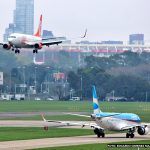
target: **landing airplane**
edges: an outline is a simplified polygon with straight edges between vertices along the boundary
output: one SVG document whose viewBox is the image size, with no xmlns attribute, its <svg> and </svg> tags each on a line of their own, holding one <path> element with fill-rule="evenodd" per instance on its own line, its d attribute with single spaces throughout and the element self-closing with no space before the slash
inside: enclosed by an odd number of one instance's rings
<svg viewBox="0 0 150 150">
<path fill-rule="evenodd" d="M 43 117 L 43 120 L 46 122 L 50 122 L 65 123 L 68 125 L 80 125 L 83 127 L 88 125 L 89 126 L 93 128 L 94 128 L 94 133 L 98 136 L 96 137 L 100 137 L 104 138 L 105 136 L 105 130 L 116 131 L 127 131 L 126 136 L 126 138 L 134 138 L 134 132 L 136 132 L 137 131 L 139 135 L 147 135 L 149 131 L 148 124 L 142 124 L 141 121 L 140 117 L 138 115 L 131 113 L 118 113 L 102 112 L 100 109 L 96 92 L 95 86 L 93 86 L 93 107 L 94 113 L 89 116 L 76 114 L 69 114 L 72 115 L 86 117 L 90 118 L 91 116 L 92 120 L 96 123 L 91 123 L 87 124 L 79 123 L 63 122 L 59 121 L 47 120 Z"/>
<path fill-rule="evenodd" d="M 42 49 L 43 46 L 57 45 L 61 43 L 66 40 L 60 40 L 63 38 L 59 37 L 46 38 L 42 38 L 41 36 L 42 26 L 42 14 L 40 17 L 40 21 L 39 26 L 37 32 L 33 35 L 29 35 L 25 34 L 15 33 L 11 34 L 8 38 L 8 43 L 0 43 L 0 45 L 2 45 L 4 49 L 9 50 L 15 51 L 15 53 L 20 53 L 20 49 L 23 48 L 33 48 L 33 53 L 38 53 L 38 50 Z M 83 37 L 82 37 L 80 38 L 85 38 Z M 85 35 L 86 37 L 86 32 Z"/>
</svg>

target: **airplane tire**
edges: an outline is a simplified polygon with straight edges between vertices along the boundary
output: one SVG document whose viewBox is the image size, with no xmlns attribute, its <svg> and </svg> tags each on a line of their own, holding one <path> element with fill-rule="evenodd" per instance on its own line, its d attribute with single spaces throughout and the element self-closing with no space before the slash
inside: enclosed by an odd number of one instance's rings
<svg viewBox="0 0 150 150">
<path fill-rule="evenodd" d="M 133 133 L 129 136 L 132 138 L 134 138 L 134 134 Z"/>
<path fill-rule="evenodd" d="M 126 138 L 129 138 L 129 133 L 127 133 L 126 136 Z"/>
<path fill-rule="evenodd" d="M 105 137 L 105 133 L 98 133 L 97 136 L 98 138 L 102 137 L 103 139 Z"/>
<path fill-rule="evenodd" d="M 103 131 L 96 128 L 95 130 L 94 128 L 94 133 L 96 134 L 98 138 L 102 137 L 103 139 L 105 137 L 105 133 Z"/>
<path fill-rule="evenodd" d="M 134 133 L 127 133 L 126 136 L 126 138 L 134 138 Z"/>
<path fill-rule="evenodd" d="M 100 138 L 100 134 L 97 134 L 97 137 Z"/>
<path fill-rule="evenodd" d="M 33 50 L 33 53 L 35 53 L 35 50 Z"/>
<path fill-rule="evenodd" d="M 20 51 L 21 50 L 16 49 L 15 51 L 16 55 L 18 53 L 19 55 Z"/>
<path fill-rule="evenodd" d="M 105 137 L 105 133 L 103 133 L 101 135 L 103 139 Z"/>
</svg>

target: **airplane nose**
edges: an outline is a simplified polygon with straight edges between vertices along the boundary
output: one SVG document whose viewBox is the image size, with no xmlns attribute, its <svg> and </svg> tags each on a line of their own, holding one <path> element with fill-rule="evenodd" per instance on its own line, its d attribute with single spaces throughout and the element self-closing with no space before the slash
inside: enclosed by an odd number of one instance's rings
<svg viewBox="0 0 150 150">
<path fill-rule="evenodd" d="M 8 43 L 11 45 L 13 45 L 13 39 L 12 38 L 8 38 Z"/>
</svg>

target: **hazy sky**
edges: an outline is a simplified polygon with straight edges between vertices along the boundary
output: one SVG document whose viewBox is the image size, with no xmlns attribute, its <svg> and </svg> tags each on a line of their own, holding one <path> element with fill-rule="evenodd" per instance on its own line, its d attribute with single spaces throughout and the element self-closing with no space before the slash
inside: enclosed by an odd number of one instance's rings
<svg viewBox="0 0 150 150">
<path fill-rule="evenodd" d="M 150 0 L 35 0 L 35 31 L 37 29 L 40 14 L 43 14 L 43 29 L 52 30 L 56 36 L 66 36 L 69 38 L 77 37 L 84 32 L 85 28 L 89 29 L 88 30 L 87 40 L 95 41 L 108 40 L 121 40 L 128 41 L 128 35 L 132 33 L 145 33 L 145 40 L 150 40 Z M 15 0 L 7 0 L 3 1 L 1 0 L 0 3 L 1 10 L 0 15 L 0 37 L 1 41 L 5 29 L 13 20 L 13 11 L 15 8 Z"/>
</svg>

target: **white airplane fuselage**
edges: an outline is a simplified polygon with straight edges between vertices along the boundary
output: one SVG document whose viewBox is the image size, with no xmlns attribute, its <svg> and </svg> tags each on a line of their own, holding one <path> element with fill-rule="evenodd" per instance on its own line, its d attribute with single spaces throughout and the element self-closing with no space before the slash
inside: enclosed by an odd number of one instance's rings
<svg viewBox="0 0 150 150">
<path fill-rule="evenodd" d="M 13 46 L 15 48 L 34 48 L 32 47 L 36 44 L 40 44 L 42 43 L 42 39 L 43 38 L 32 35 L 22 34 L 18 33 L 14 33 L 10 35 L 8 39 L 9 44 Z"/>
<path fill-rule="evenodd" d="M 109 117 L 105 117 L 107 118 L 96 119 L 95 122 L 101 127 L 107 130 L 116 131 L 122 131 L 123 128 L 129 126 L 140 125 L 140 123 L 135 123 L 130 121 L 122 120 L 117 118 Z"/>
</svg>

